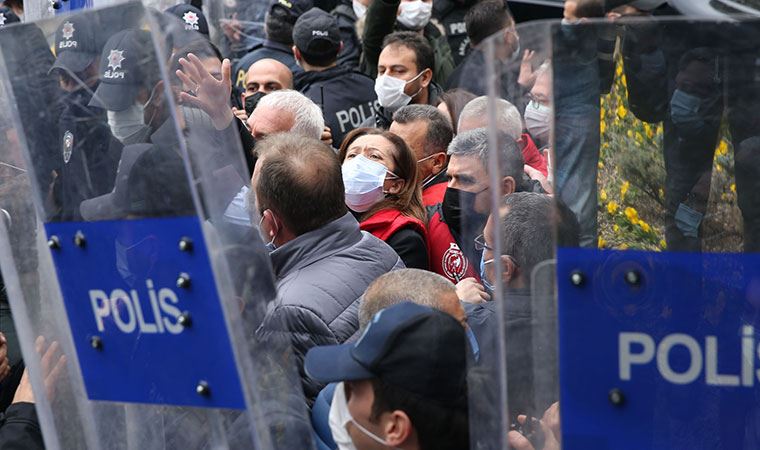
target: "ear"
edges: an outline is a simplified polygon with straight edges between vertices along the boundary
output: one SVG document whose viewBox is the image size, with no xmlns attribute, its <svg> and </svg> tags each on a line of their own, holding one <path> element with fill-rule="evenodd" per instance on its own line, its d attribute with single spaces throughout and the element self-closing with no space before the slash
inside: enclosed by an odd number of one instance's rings
<svg viewBox="0 0 760 450">
<path fill-rule="evenodd" d="M 403 189 L 405 185 L 405 180 L 401 179 L 394 179 L 390 180 L 386 180 L 386 186 L 389 186 L 386 190 L 387 193 L 396 195 L 400 193 Z"/>
<path fill-rule="evenodd" d="M 501 195 L 504 196 L 514 193 L 516 189 L 516 182 L 512 176 L 508 176 L 503 178 L 502 183 L 502 190 Z"/>
<path fill-rule="evenodd" d="M 300 51 L 298 49 L 294 44 L 291 48 L 294 55 L 295 60 L 299 60 L 301 57 Z"/>
<path fill-rule="evenodd" d="M 344 47 L 344 43 L 345 42 L 341 41 L 339 47 L 338 54 L 339 54 L 343 51 Z"/>
<path fill-rule="evenodd" d="M 263 211 L 262 216 L 263 217 L 262 224 L 262 229 L 265 223 L 267 224 L 266 229 L 268 230 L 266 235 L 270 238 L 275 236 L 279 230 L 278 229 L 278 224 L 271 210 L 268 209 Z"/>
<path fill-rule="evenodd" d="M 396 410 L 390 413 L 389 412 L 384 428 L 386 443 L 391 447 L 398 448 L 405 444 L 408 444 L 413 434 L 413 425 L 408 415 L 404 411 Z"/>
<path fill-rule="evenodd" d="M 517 266 L 512 258 L 505 256 L 501 256 L 501 258 L 503 269 L 503 282 L 505 286 L 508 286 L 512 280 L 514 280 L 516 276 Z"/>
<path fill-rule="evenodd" d="M 447 164 L 448 156 L 446 153 L 441 152 L 436 154 L 431 158 L 433 163 L 434 172 L 438 173 L 445 168 Z"/>
<path fill-rule="evenodd" d="M 431 69 L 425 69 L 422 74 L 420 78 L 423 87 L 427 87 L 432 81 L 433 77 L 433 73 Z"/>
</svg>

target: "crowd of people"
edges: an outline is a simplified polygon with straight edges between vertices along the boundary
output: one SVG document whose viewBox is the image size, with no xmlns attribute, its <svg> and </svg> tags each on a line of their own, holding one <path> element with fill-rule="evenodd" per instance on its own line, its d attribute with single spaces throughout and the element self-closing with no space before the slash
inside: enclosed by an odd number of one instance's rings
<svg viewBox="0 0 760 450">
<path fill-rule="evenodd" d="M 220 22 L 219 47 L 211 43 L 209 25 L 199 5 L 181 4 L 145 18 L 134 5 L 62 18 L 55 33 L 52 54 L 40 29 L 26 29 L 24 42 L 3 53 L 10 71 L 24 66 L 28 73 L 9 81 L 15 98 L 35 90 L 37 99 L 19 105 L 18 116 L 47 124 L 55 133 L 25 123 L 19 131 L 4 126 L 4 140 L 23 133 L 32 162 L 32 183 L 47 222 L 92 221 L 199 215 L 216 229 L 223 243 L 245 242 L 262 249 L 275 280 L 276 293 L 255 333 L 287 335 L 311 415 L 314 439 L 320 449 L 466 449 L 473 440 L 471 414 L 473 391 L 495 403 L 503 335 L 509 336 L 506 357 L 510 421 L 509 444 L 517 449 L 560 448 L 558 392 L 536 385 L 535 366 L 556 374 L 556 344 L 535 341 L 534 328 L 556 329 L 556 322 L 536 320 L 535 271 L 561 247 L 591 246 L 596 243 L 596 160 L 599 144 L 599 100 L 610 52 L 603 32 L 585 37 L 571 28 L 604 13 L 599 0 L 566 1 L 562 26 L 568 49 L 531 49 L 524 46 L 505 0 L 456 1 L 408 0 L 277 0 L 267 5 L 249 5 L 265 24 L 258 28 L 236 16 Z M 25 442 L 26 448 L 43 446 L 28 403 L 33 400 L 21 360 L 9 361 L 5 337 L 0 342 L 2 390 L 20 382 L 16 397 L 8 395 L 0 442 Z M 126 284 L 145 278 L 151 269 L 137 256 L 116 262 Z M 41 344 L 52 383 L 65 357 L 54 357 L 56 344 Z M 626 7 L 641 15 L 659 2 L 637 1 Z M 115 245 L 126 254 L 144 244 L 124 238 Z M 553 66 L 575 77 L 566 84 L 552 78 Z M 160 33 L 145 32 L 145 23 L 160 27 Z M 694 62 L 709 59 L 711 55 L 694 55 Z M 531 349 L 544 348 L 540 359 Z M 592 90 L 582 83 L 596 79 Z"/>
</svg>

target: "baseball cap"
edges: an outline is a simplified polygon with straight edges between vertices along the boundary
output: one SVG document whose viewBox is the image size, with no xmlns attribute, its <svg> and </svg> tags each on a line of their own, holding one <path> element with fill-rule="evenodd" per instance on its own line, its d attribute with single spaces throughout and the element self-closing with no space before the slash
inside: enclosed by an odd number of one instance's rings
<svg viewBox="0 0 760 450">
<path fill-rule="evenodd" d="M 108 220 L 112 220 L 125 217 L 129 212 L 129 199 L 127 194 L 129 189 L 128 180 L 133 167 L 137 160 L 144 152 L 153 146 L 149 144 L 135 144 L 123 148 L 117 171 L 114 188 L 112 192 L 90 199 L 83 201 L 80 205 L 80 211 L 84 219 L 88 221 Z"/>
<path fill-rule="evenodd" d="M 153 53 L 153 46 L 149 32 L 143 30 L 130 29 L 119 32 L 110 37 L 106 43 L 101 54 L 100 83 L 88 105 L 114 111 L 121 111 L 133 105 L 140 88 L 144 86 L 150 90 L 158 72 L 156 59 Z"/>
<path fill-rule="evenodd" d="M 0 7 L 0 28 L 4 28 L 4 27 L 13 23 L 19 23 L 20 21 L 19 17 L 8 7 Z"/>
<path fill-rule="evenodd" d="M 293 31 L 293 41 L 296 47 L 303 53 L 310 56 L 329 56 L 337 53 L 340 48 L 340 34 L 336 18 L 332 15 L 320 9 L 315 7 L 303 14 L 296 22 Z"/>
<path fill-rule="evenodd" d="M 299 17 L 314 6 L 312 0 L 276 0 L 270 7 L 270 13 L 276 9 L 280 9 L 285 11 L 290 23 L 294 24 Z"/>
<path fill-rule="evenodd" d="M 63 21 L 56 31 L 55 38 L 55 49 L 56 59 L 50 71 L 61 69 L 74 73 L 82 72 L 85 69 L 97 59 L 100 53 L 98 47 L 94 28 L 91 23 L 93 18 L 79 15 L 81 16 L 72 16 Z"/>
<path fill-rule="evenodd" d="M 208 39 L 209 33 L 208 23 L 204 15 L 200 9 L 188 4 L 178 4 L 165 10 L 165 13 L 179 18 L 179 24 L 181 28 L 178 33 L 174 33 L 174 48 L 181 48 L 202 37 Z"/>
<path fill-rule="evenodd" d="M 390 385 L 426 399 L 444 403 L 459 400 L 466 394 L 466 339 L 464 327 L 450 315 L 428 307 L 409 302 L 404 302 L 380 311 L 373 318 L 358 341 L 349 344 L 314 347 L 309 350 L 305 359 L 305 371 L 309 377 L 324 383 L 378 378 Z"/>
</svg>

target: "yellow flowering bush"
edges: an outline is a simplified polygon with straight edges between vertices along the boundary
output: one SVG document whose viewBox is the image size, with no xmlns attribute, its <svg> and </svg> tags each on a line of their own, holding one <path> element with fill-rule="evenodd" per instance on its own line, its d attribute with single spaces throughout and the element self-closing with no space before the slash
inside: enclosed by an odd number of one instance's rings
<svg viewBox="0 0 760 450">
<path fill-rule="evenodd" d="M 662 250 L 667 248 L 664 230 L 665 202 L 665 167 L 663 159 L 663 123 L 647 123 L 641 121 L 629 110 L 627 88 L 621 56 L 617 55 L 615 82 L 610 93 L 602 96 L 600 103 L 600 123 L 601 143 L 598 176 L 598 215 L 599 233 L 598 244 L 599 248 Z M 716 148 L 708 212 L 703 222 L 704 250 L 713 251 L 738 250 L 741 240 L 741 218 L 736 203 L 736 188 L 733 176 L 733 150 L 729 134 L 724 126 Z"/>
</svg>

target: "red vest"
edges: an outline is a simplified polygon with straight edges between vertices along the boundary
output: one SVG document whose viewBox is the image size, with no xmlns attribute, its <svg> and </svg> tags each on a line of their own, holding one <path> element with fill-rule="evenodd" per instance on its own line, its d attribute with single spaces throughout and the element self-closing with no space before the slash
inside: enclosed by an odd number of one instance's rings
<svg viewBox="0 0 760 450">
<path fill-rule="evenodd" d="M 429 256 L 429 269 L 445 277 L 455 284 L 468 277 L 473 277 L 479 281 L 479 267 L 475 267 L 468 260 L 458 246 L 452 234 L 441 213 L 441 204 L 427 208 L 429 218 L 428 222 L 427 245 Z"/>
<path fill-rule="evenodd" d="M 430 186 L 424 189 L 422 193 L 423 206 L 427 207 L 436 205 L 443 202 L 443 200 L 447 186 L 447 182 L 442 182 Z"/>
<path fill-rule="evenodd" d="M 395 209 L 383 209 L 360 223 L 360 228 L 372 234 L 381 240 L 385 241 L 396 232 L 404 228 L 411 228 L 417 231 L 426 239 L 427 233 L 423 222 L 418 219 L 404 215 L 399 211 Z"/>
<path fill-rule="evenodd" d="M 541 172 L 544 176 L 548 176 L 548 166 L 546 158 L 541 153 L 530 136 L 525 132 L 518 141 L 518 145 L 520 145 L 523 155 L 525 164 Z"/>
</svg>

